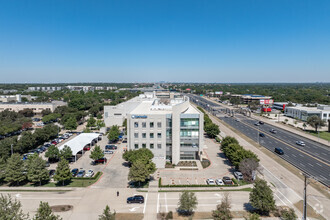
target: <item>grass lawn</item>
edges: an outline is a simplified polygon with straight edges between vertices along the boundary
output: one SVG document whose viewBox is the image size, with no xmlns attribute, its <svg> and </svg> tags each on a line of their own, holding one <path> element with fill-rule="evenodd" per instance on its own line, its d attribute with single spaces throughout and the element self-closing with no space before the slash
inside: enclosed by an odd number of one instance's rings
<svg viewBox="0 0 330 220">
<path fill-rule="evenodd" d="M 328 141 L 330 141 L 330 132 L 324 131 L 319 131 L 319 137 Z M 316 131 L 310 130 L 306 130 L 305 132 L 317 137 L 318 137 L 318 133 L 314 132 Z"/>
</svg>

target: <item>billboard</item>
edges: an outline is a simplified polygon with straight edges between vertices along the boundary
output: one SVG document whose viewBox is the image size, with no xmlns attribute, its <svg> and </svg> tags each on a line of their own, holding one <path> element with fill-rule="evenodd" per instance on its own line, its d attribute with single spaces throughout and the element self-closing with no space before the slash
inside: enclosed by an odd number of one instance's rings
<svg viewBox="0 0 330 220">
<path fill-rule="evenodd" d="M 218 95 L 222 95 L 223 93 L 223 91 L 216 91 L 215 94 Z"/>
<path fill-rule="evenodd" d="M 273 104 L 273 99 L 260 99 L 260 104 L 263 105 L 268 105 Z"/>
</svg>

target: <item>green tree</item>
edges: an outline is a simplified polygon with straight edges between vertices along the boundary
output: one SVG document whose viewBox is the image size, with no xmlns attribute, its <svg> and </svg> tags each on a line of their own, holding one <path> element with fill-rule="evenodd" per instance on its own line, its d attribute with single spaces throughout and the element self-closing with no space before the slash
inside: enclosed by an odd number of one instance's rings
<svg viewBox="0 0 330 220">
<path fill-rule="evenodd" d="M 123 155 L 123 159 L 131 163 L 133 163 L 137 160 L 140 159 L 147 160 L 151 160 L 154 156 L 151 150 L 150 150 L 146 148 L 141 148 L 137 150 L 132 150 L 126 151 Z"/>
<path fill-rule="evenodd" d="M 116 213 L 114 210 L 114 213 L 111 213 L 110 209 L 108 205 L 107 204 L 104 210 L 102 215 L 99 215 L 99 220 L 115 220 L 115 217 Z"/>
<path fill-rule="evenodd" d="M 194 192 L 192 192 L 184 191 L 184 192 L 180 194 L 180 196 L 178 204 L 178 212 L 181 214 L 186 215 L 190 215 L 192 214 L 194 209 L 196 208 L 198 204 L 197 197 L 196 197 Z"/>
<path fill-rule="evenodd" d="M 40 201 L 39 207 L 35 216 L 33 219 L 34 220 L 61 220 L 60 216 L 59 215 L 55 215 L 52 211 L 48 203 L 49 202 L 44 202 Z"/>
<path fill-rule="evenodd" d="M 294 220 L 298 219 L 296 214 L 295 213 L 294 209 L 290 208 L 289 210 L 282 210 L 281 213 L 281 219 L 286 220 Z"/>
<path fill-rule="evenodd" d="M 128 176 L 128 179 L 134 182 L 137 182 L 142 183 L 140 182 L 145 182 L 148 177 L 149 179 L 150 173 L 146 164 L 142 160 L 138 160 L 134 162 L 130 168 Z"/>
<path fill-rule="evenodd" d="M 48 171 L 46 168 L 46 161 L 45 161 L 40 157 L 36 154 L 34 155 L 29 157 L 27 161 L 27 170 L 28 168 L 27 174 L 28 180 L 34 183 L 40 182 L 39 183 L 40 186 L 42 182 L 43 181 L 47 181 L 49 180 L 49 176 Z"/>
<path fill-rule="evenodd" d="M 65 145 L 64 146 L 63 148 L 60 152 L 60 157 L 63 157 L 65 159 L 71 158 L 73 153 L 72 152 L 71 148 L 69 146 Z"/>
<path fill-rule="evenodd" d="M 267 214 L 271 211 L 275 209 L 275 201 L 273 195 L 273 193 L 269 186 L 268 186 L 266 181 L 259 179 L 257 179 L 254 184 L 254 186 L 251 192 L 250 191 L 250 196 L 249 200 L 252 206 L 260 212 L 260 213 L 269 215 Z"/>
<path fill-rule="evenodd" d="M 223 139 L 221 143 L 221 148 L 222 150 L 228 146 L 230 144 L 239 144 L 236 138 L 228 136 L 227 136 L 224 138 Z"/>
<path fill-rule="evenodd" d="M 218 206 L 217 204 L 217 209 L 212 211 L 212 216 L 214 220 L 228 220 L 232 219 L 232 217 L 230 209 L 231 205 L 230 204 L 229 195 L 230 194 L 226 193 L 223 198 L 220 204 Z"/>
<path fill-rule="evenodd" d="M 45 157 L 49 158 L 51 160 L 57 160 L 60 156 L 60 152 L 58 148 L 54 145 L 51 145 L 48 149 L 45 154 Z"/>
<path fill-rule="evenodd" d="M 320 128 L 325 125 L 325 123 L 319 116 L 315 115 L 308 117 L 307 120 L 307 124 L 308 124 L 314 128 L 315 128 L 315 132 L 319 131 L 318 130 L 318 128 Z"/>
<path fill-rule="evenodd" d="M 97 120 L 96 125 L 97 128 L 99 129 L 103 127 L 105 127 L 105 123 L 101 120 Z"/>
<path fill-rule="evenodd" d="M 30 217 L 29 216 L 23 213 L 22 208 L 20 201 L 13 199 L 12 198 L 8 193 L 8 195 L 0 194 L 0 219 L 3 220 L 26 220 Z"/>
<path fill-rule="evenodd" d="M 96 145 L 92 151 L 91 150 L 90 158 L 94 160 L 96 160 L 104 157 L 104 153 L 102 149 L 101 150 L 100 146 Z"/>
<path fill-rule="evenodd" d="M 65 129 L 70 130 L 75 130 L 77 127 L 77 119 L 75 117 L 71 116 L 71 117 L 67 119 L 64 125 Z"/>
<path fill-rule="evenodd" d="M 36 143 L 35 137 L 34 136 L 31 132 L 27 131 L 25 132 L 23 132 L 21 138 L 18 140 L 17 145 L 18 148 L 20 153 L 25 153 L 34 148 Z"/>
<path fill-rule="evenodd" d="M 219 126 L 213 123 L 210 123 L 206 125 L 204 131 L 205 129 L 206 134 L 211 138 L 215 138 L 220 133 Z"/>
<path fill-rule="evenodd" d="M 109 141 L 115 142 L 116 141 L 119 139 L 120 131 L 118 127 L 118 126 L 115 125 L 111 127 L 109 131 L 108 137 Z"/>
<path fill-rule="evenodd" d="M 66 181 L 70 180 L 72 176 L 70 170 L 69 164 L 67 160 L 63 158 L 61 158 L 58 164 L 55 172 L 54 179 L 59 182 L 63 182 L 62 183 L 63 186 L 65 182 Z"/>
<path fill-rule="evenodd" d="M 96 125 L 96 121 L 94 117 L 90 117 L 88 120 L 87 125 L 87 127 L 95 127 Z"/>
<path fill-rule="evenodd" d="M 16 183 L 16 185 L 19 185 L 22 181 L 26 180 L 26 172 L 24 164 L 24 162 L 19 154 L 14 154 L 7 160 L 6 173 L 5 181 L 11 183 L 11 184 Z"/>
<path fill-rule="evenodd" d="M 26 109 L 19 111 L 19 114 L 21 114 L 25 117 L 33 117 L 34 115 L 34 114 L 33 110 L 28 108 L 29 109 Z"/>
<path fill-rule="evenodd" d="M 0 157 L 0 186 L 1 184 L 4 180 L 5 176 L 6 177 L 5 173 L 6 175 L 6 162 L 4 158 Z"/>
</svg>

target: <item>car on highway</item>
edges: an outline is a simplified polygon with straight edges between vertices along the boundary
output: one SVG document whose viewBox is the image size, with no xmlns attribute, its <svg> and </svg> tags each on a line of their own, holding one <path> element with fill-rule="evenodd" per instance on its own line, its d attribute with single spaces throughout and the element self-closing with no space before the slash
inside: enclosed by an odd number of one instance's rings
<svg viewBox="0 0 330 220">
<path fill-rule="evenodd" d="M 256 126 L 258 126 L 261 125 L 257 122 L 253 124 Z"/>
<path fill-rule="evenodd" d="M 261 137 L 265 137 L 265 134 L 264 133 L 260 133 L 259 136 Z"/>
<path fill-rule="evenodd" d="M 296 144 L 300 146 L 305 146 L 305 143 L 302 141 L 296 141 Z"/>
<path fill-rule="evenodd" d="M 84 177 L 93 177 L 94 175 L 94 171 L 90 169 L 91 170 L 88 170 L 86 174 L 85 173 Z"/>
<path fill-rule="evenodd" d="M 216 179 L 215 181 L 217 185 L 225 185 L 222 179 Z"/>
<path fill-rule="evenodd" d="M 127 198 L 127 202 L 128 204 L 135 203 L 140 203 L 140 204 L 144 203 L 144 197 L 141 195 L 134 195 L 136 196 L 130 197 Z"/>
<path fill-rule="evenodd" d="M 115 145 L 107 145 L 106 144 L 105 149 L 112 150 L 116 150 L 117 148 L 117 146 Z"/>
<path fill-rule="evenodd" d="M 275 148 L 275 150 L 274 150 L 277 154 L 282 155 L 284 154 L 284 151 L 280 148 Z"/>
<path fill-rule="evenodd" d="M 78 174 L 79 170 L 78 168 L 75 168 L 71 170 L 71 173 L 74 178 L 77 174 Z"/>
<path fill-rule="evenodd" d="M 262 125 L 265 123 L 263 121 L 259 121 L 259 124 Z"/>
<path fill-rule="evenodd" d="M 84 176 L 86 172 L 85 170 L 80 170 L 77 175 L 77 177 L 84 177 Z"/>
<path fill-rule="evenodd" d="M 114 152 L 115 151 L 108 150 L 104 150 L 104 154 L 113 154 Z"/>
<path fill-rule="evenodd" d="M 224 176 L 223 179 L 222 179 L 225 185 L 233 185 L 233 182 L 230 177 L 226 176 Z"/>
<path fill-rule="evenodd" d="M 235 173 L 234 171 L 234 175 L 237 180 L 243 180 L 243 176 L 241 172 L 236 171 Z"/>
<path fill-rule="evenodd" d="M 103 164 L 107 162 L 107 158 L 101 158 L 96 160 L 95 160 L 91 163 L 94 165 L 101 164 L 99 163 Z"/>
<path fill-rule="evenodd" d="M 270 132 L 274 134 L 278 133 L 277 132 L 275 129 L 271 129 Z"/>
<path fill-rule="evenodd" d="M 215 181 L 212 179 L 210 178 L 206 180 L 206 183 L 209 185 L 216 185 Z"/>
<path fill-rule="evenodd" d="M 236 122 L 240 122 L 240 120 L 239 119 L 235 119 Z"/>
</svg>

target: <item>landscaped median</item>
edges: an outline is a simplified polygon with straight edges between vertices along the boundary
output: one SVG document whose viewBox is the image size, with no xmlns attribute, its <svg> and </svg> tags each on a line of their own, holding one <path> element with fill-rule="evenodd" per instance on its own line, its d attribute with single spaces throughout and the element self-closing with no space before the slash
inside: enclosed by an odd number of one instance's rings
<svg viewBox="0 0 330 220">
<path fill-rule="evenodd" d="M 87 187 L 97 182 L 99 179 L 103 174 L 102 172 L 98 172 L 92 177 L 74 177 L 63 186 L 66 187 Z M 46 187 L 60 187 L 63 185 L 55 182 L 50 182 L 41 186 Z"/>
</svg>

